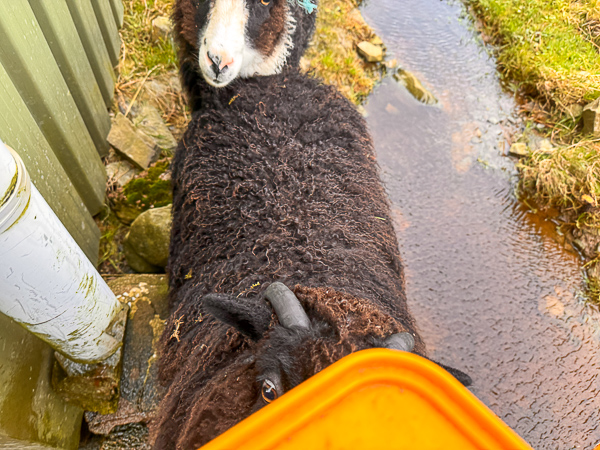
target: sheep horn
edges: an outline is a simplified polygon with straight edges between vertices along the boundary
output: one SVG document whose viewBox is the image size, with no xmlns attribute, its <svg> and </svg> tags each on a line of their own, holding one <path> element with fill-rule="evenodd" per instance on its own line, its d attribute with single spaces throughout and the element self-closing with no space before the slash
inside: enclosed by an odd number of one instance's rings
<svg viewBox="0 0 600 450">
<path fill-rule="evenodd" d="M 385 348 L 402 351 L 411 352 L 414 348 L 415 344 L 415 340 L 412 334 L 407 332 L 400 332 L 392 335 L 385 339 Z"/>
<path fill-rule="evenodd" d="M 265 290 L 265 295 L 273 307 L 280 322 L 285 328 L 290 328 L 294 326 L 305 328 L 310 328 L 310 323 L 309 319 L 295 294 L 286 286 L 280 282 L 274 282 Z"/>
</svg>

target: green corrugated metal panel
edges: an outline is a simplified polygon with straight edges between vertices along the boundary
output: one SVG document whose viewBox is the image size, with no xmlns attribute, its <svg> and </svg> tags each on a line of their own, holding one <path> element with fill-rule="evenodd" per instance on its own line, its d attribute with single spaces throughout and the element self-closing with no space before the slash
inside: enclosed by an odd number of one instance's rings
<svg viewBox="0 0 600 450">
<path fill-rule="evenodd" d="M 76 103 L 88 130 L 100 155 L 105 157 L 108 153 L 108 144 L 106 140 L 111 124 L 110 118 L 91 67 L 71 16 L 65 0 L 28 0 L 31 6 L 62 74 Z"/>
<path fill-rule="evenodd" d="M 119 59 L 121 44 L 120 36 L 118 30 L 109 1 L 111 0 L 94 0 L 92 3 L 96 16 L 98 22 L 100 26 L 105 44 L 107 48 L 112 64 L 116 66 Z"/>
<path fill-rule="evenodd" d="M 114 96 L 114 86 L 116 78 L 114 70 L 106 46 L 102 45 L 104 41 L 101 30 L 96 18 L 95 13 L 90 0 L 67 0 L 68 6 L 87 55 L 106 104 L 108 107 L 111 103 Z"/>
<path fill-rule="evenodd" d="M 120 29 L 123 25 L 124 21 L 124 6 L 122 1 L 120 0 L 110 0 L 111 8 L 112 9 L 116 24 Z"/>
<path fill-rule="evenodd" d="M 97 263 L 100 233 L 95 223 L 65 171 L 58 160 L 23 100 L 4 67 L 0 63 L 0 139 L 16 150 L 23 159 L 34 184 L 52 208 L 67 229 L 93 263 Z"/>
<path fill-rule="evenodd" d="M 0 61 L 10 77 L 63 167 L 79 193 L 91 214 L 96 214 L 103 207 L 106 182 L 106 172 L 83 120 L 59 69 L 27 0 L 11 0 L 10 2 L 0 1 Z"/>
</svg>

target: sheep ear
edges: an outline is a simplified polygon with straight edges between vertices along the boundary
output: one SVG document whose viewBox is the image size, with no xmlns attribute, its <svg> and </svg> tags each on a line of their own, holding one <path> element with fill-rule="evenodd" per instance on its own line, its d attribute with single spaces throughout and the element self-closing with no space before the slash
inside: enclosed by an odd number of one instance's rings
<svg viewBox="0 0 600 450">
<path fill-rule="evenodd" d="M 205 295 L 202 299 L 202 311 L 211 315 L 240 332 L 254 341 L 258 341 L 268 329 L 271 318 L 271 310 L 265 302 L 246 299 L 241 299 L 230 295 L 213 293 Z"/>
</svg>

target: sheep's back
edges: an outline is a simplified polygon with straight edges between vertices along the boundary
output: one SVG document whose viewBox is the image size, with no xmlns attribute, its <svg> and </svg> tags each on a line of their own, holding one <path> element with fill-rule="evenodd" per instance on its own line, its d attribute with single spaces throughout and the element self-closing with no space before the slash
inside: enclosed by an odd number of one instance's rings
<svg viewBox="0 0 600 450">
<path fill-rule="evenodd" d="M 402 270 L 387 197 L 381 185 L 372 143 L 365 121 L 352 105 L 335 90 L 296 73 L 247 80 L 219 92 L 212 102 L 204 100 L 202 109 L 195 114 L 177 150 L 173 170 L 174 204 L 173 229 L 169 265 L 173 305 L 183 296 L 177 292 L 183 287 L 198 294 L 213 292 L 253 294 L 273 280 L 316 287 L 331 287 L 375 302 L 386 311 L 397 317 L 407 317 Z"/>
</svg>

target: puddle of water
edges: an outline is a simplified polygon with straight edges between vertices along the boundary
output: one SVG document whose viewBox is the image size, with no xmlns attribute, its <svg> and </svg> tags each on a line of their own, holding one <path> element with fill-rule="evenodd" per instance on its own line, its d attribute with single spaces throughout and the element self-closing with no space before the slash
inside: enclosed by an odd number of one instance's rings
<svg viewBox="0 0 600 450">
<path fill-rule="evenodd" d="M 592 449 L 600 440 L 600 390 L 598 372 L 598 352 L 600 348 L 599 314 L 581 300 L 582 278 L 579 260 L 552 239 L 553 226 L 521 208 L 514 197 L 515 169 L 510 159 L 503 156 L 505 131 L 515 123 L 513 98 L 502 92 L 492 59 L 476 41 L 460 4 L 428 0 L 381 0 L 368 4 L 362 12 L 387 45 L 389 56 L 398 59 L 402 68 L 414 72 L 441 102 L 437 107 L 420 104 L 392 79 L 386 79 L 370 98 L 366 108 L 384 178 L 393 204 L 401 250 L 405 261 L 409 302 L 433 358 L 466 370 L 474 380 L 473 392 L 511 427 L 537 449 Z"/>
</svg>

